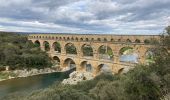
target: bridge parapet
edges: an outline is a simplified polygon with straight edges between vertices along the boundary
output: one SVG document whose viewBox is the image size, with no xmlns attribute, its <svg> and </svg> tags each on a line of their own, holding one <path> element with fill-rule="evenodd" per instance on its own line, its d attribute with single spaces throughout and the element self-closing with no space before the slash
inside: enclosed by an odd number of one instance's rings
<svg viewBox="0 0 170 100">
<path fill-rule="evenodd" d="M 57 34 L 30 34 L 28 38 L 30 39 L 34 39 L 51 40 L 66 41 L 68 42 L 70 41 L 74 42 L 72 41 L 79 42 L 105 42 L 103 43 L 107 42 L 118 43 L 118 44 L 123 43 L 136 43 L 140 44 L 145 42 L 145 40 L 158 39 L 159 39 L 161 38 L 157 35 L 104 35 L 94 34 L 96 35 L 92 34 L 59 34 L 55 33 Z"/>
</svg>

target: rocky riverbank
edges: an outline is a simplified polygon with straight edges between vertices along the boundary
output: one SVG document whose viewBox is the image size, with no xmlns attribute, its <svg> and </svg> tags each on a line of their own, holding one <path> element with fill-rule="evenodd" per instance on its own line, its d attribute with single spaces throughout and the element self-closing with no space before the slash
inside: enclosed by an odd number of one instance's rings
<svg viewBox="0 0 170 100">
<path fill-rule="evenodd" d="M 88 72 L 81 72 L 75 71 L 70 74 L 68 79 L 65 79 L 61 82 L 64 84 L 77 84 L 79 82 L 93 79 L 94 78 L 92 73 Z"/>
<path fill-rule="evenodd" d="M 19 77 L 26 77 L 36 75 L 50 73 L 57 72 L 61 71 L 59 69 L 49 68 L 46 68 L 42 69 L 31 69 L 27 70 L 29 69 L 20 70 L 6 71 L 4 71 L 0 72 L 0 81 L 6 80 Z"/>
<path fill-rule="evenodd" d="M 94 77 L 94 75 L 90 72 L 85 72 L 87 71 L 83 72 L 73 71 L 75 72 L 73 72 L 70 74 L 68 79 L 65 79 L 61 82 L 64 84 L 77 84 L 79 82 L 93 79 Z M 124 67 L 120 72 L 119 74 L 123 74 L 128 72 L 130 70 L 134 68 L 135 67 L 124 66 Z M 113 74 L 113 75 L 115 74 L 109 71 L 111 70 L 105 69 L 104 69 L 100 72 L 102 73 Z M 68 68 L 63 69 L 66 70 L 68 70 Z"/>
</svg>

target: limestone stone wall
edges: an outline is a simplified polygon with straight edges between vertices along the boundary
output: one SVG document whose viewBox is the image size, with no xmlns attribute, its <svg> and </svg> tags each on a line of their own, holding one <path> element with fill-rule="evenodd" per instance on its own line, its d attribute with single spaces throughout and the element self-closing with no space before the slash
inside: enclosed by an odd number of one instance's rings
<svg viewBox="0 0 170 100">
<path fill-rule="evenodd" d="M 126 47 L 132 47 L 139 56 L 139 62 L 141 63 L 145 63 L 145 54 L 148 49 L 153 47 L 154 45 L 145 44 L 144 41 L 147 40 L 155 39 L 159 41 L 159 36 L 151 35 L 143 36 L 145 35 L 102 35 L 82 34 L 84 35 L 76 34 L 59 34 L 55 33 L 57 34 L 30 34 L 28 37 L 28 39 L 35 43 L 35 41 L 39 41 L 41 50 L 44 50 L 44 43 L 45 41 L 49 43 L 50 49 L 50 51 L 48 51 L 49 56 L 52 57 L 57 56 L 60 60 L 60 64 L 61 68 L 66 66 L 68 66 L 64 64 L 65 60 L 68 58 L 72 59 L 75 62 L 77 71 L 82 71 L 81 64 L 84 61 L 88 61 L 93 67 L 93 72 L 95 76 L 97 74 L 99 69 L 98 66 L 102 64 L 106 64 L 107 65 L 111 68 L 113 73 L 118 73 L 121 68 L 122 70 L 123 66 L 129 66 L 136 65 L 133 63 L 124 63 L 119 61 L 120 53 L 119 53 L 121 48 Z M 109 60 L 99 59 L 99 55 L 98 50 L 100 46 L 103 46 L 101 45 L 108 46 L 111 48 L 114 55 L 114 59 L 113 60 Z M 84 44 L 87 44 L 91 46 L 93 50 L 93 57 L 84 57 L 82 53 L 82 49 L 81 49 Z M 65 45 L 69 43 L 71 43 L 76 47 L 77 53 L 77 55 L 74 55 L 66 54 Z M 61 46 L 61 53 L 56 53 L 54 50 L 53 44 L 54 42 L 58 42 Z"/>
</svg>

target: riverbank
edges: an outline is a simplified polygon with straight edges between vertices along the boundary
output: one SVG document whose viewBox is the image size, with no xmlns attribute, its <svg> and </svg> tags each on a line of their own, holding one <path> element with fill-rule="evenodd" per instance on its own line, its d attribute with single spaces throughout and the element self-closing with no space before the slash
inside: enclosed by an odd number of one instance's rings
<svg viewBox="0 0 170 100">
<path fill-rule="evenodd" d="M 34 69 L 30 69 L 18 70 L 5 71 L 1 71 L 0 74 L 0 82 L 3 81 L 15 78 L 24 77 L 35 76 L 36 75 L 45 74 L 57 72 L 65 72 L 61 70 L 56 68 L 50 68 L 38 69 L 32 68 Z"/>
</svg>

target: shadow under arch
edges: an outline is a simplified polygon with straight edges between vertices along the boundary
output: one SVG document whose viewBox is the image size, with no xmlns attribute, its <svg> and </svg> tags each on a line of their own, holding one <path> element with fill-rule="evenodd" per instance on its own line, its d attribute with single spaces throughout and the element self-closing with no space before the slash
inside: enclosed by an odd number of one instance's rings
<svg viewBox="0 0 170 100">
<path fill-rule="evenodd" d="M 93 70 L 93 68 L 91 64 L 89 63 L 87 62 L 89 61 L 82 61 L 80 65 L 82 71 L 92 72 Z"/>
<path fill-rule="evenodd" d="M 77 50 L 74 44 L 72 43 L 67 43 L 65 46 L 66 54 L 77 54 Z"/>
<path fill-rule="evenodd" d="M 93 49 L 91 45 L 87 44 L 83 44 L 81 48 L 81 50 L 83 54 L 83 56 L 93 56 Z"/>
</svg>

